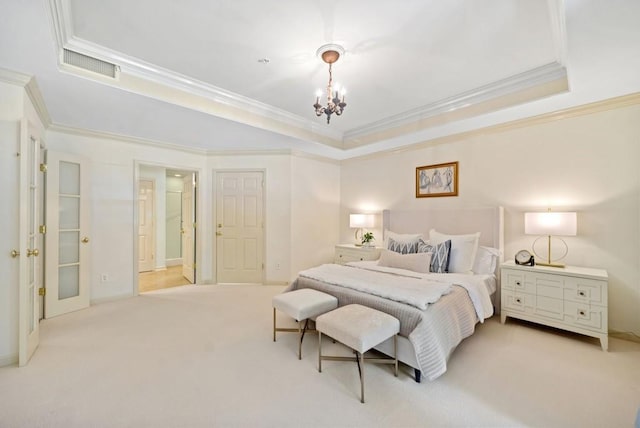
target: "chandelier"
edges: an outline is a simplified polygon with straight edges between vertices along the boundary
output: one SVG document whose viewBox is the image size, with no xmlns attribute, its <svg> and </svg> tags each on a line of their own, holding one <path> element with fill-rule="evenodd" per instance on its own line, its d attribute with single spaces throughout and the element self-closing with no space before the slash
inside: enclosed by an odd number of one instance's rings
<svg viewBox="0 0 640 428">
<path fill-rule="evenodd" d="M 329 124 L 332 113 L 333 114 L 340 116 L 346 106 L 345 99 L 346 90 L 339 91 L 339 88 L 333 88 L 332 71 L 332 64 L 336 62 L 344 52 L 344 50 L 341 46 L 333 44 L 329 44 L 323 46 L 318 49 L 317 53 L 325 63 L 329 64 L 329 78 L 326 95 L 327 101 L 326 106 L 322 106 L 319 101 L 322 94 L 320 90 L 316 95 L 316 102 L 313 106 L 315 109 L 316 116 L 320 117 L 324 113 L 327 117 L 327 124 Z"/>
</svg>

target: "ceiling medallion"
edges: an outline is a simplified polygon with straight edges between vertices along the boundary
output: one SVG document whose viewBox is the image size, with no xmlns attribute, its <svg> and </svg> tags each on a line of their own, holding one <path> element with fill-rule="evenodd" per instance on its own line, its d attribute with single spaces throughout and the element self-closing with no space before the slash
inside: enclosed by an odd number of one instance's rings
<svg viewBox="0 0 640 428">
<path fill-rule="evenodd" d="M 344 50 L 341 46 L 334 44 L 328 44 L 322 46 L 318 49 L 317 54 L 325 63 L 329 64 L 329 79 L 326 92 L 327 102 L 326 106 L 322 106 L 319 102 L 322 94 L 320 90 L 316 93 L 316 102 L 313 106 L 315 109 L 316 116 L 320 117 L 324 113 L 327 117 L 327 124 L 329 124 L 332 113 L 340 116 L 346 106 L 345 97 L 346 92 L 344 88 L 333 87 L 332 72 L 332 64 L 338 61 L 341 55 L 344 54 Z"/>
</svg>

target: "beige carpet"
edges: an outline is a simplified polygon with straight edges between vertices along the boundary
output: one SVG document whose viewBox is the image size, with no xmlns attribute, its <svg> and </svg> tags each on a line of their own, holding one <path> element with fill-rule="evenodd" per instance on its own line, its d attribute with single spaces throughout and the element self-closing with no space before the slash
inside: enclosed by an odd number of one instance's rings
<svg viewBox="0 0 640 428">
<path fill-rule="evenodd" d="M 602 352 L 596 340 L 509 321 L 501 326 L 496 316 L 479 326 L 475 335 L 463 342 L 450 359 L 448 372 L 434 382 L 415 383 L 407 366 L 396 379 L 388 366 L 366 365 L 367 404 L 360 404 L 358 375 L 355 363 L 323 362 L 323 373 L 317 373 L 317 339 L 314 334 L 305 339 L 302 362 L 296 359 L 296 335 L 282 333 L 274 344 L 271 333 L 271 297 L 283 289 L 275 286 L 187 286 L 148 293 L 134 298 L 106 303 L 41 323 L 41 346 L 27 368 L 7 367 L 0 369 L 0 427 L 431 427 L 446 426 L 631 427 L 640 403 L 640 344 L 611 338 L 610 352 Z M 349 353 L 336 343 L 331 351 Z"/>
</svg>

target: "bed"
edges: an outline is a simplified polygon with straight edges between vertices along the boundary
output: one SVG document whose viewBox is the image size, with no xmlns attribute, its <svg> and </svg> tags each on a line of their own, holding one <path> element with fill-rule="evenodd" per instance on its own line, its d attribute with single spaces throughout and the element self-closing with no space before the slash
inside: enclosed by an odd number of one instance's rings
<svg viewBox="0 0 640 428">
<path fill-rule="evenodd" d="M 480 233 L 476 246 L 492 251 L 494 259 L 490 269 L 480 273 L 427 273 L 398 267 L 394 265 L 378 266 L 377 262 L 353 262 L 346 265 L 325 265 L 302 271 L 285 292 L 301 288 L 311 288 L 336 296 L 340 306 L 357 303 L 385 312 L 399 319 L 401 324 L 398 345 L 398 359 L 414 369 L 416 382 L 422 379 L 433 380 L 445 373 L 450 355 L 460 342 L 473 334 L 477 323 L 483 321 L 494 313 L 494 307 L 499 309 L 499 266 L 503 258 L 503 207 L 455 210 L 409 211 L 383 211 L 382 215 L 385 246 L 390 245 L 390 236 L 395 237 L 418 233 L 429 239 L 431 229 L 453 235 L 466 235 Z M 389 340 L 375 347 L 379 351 L 389 355 L 393 355 L 393 341 Z"/>
</svg>

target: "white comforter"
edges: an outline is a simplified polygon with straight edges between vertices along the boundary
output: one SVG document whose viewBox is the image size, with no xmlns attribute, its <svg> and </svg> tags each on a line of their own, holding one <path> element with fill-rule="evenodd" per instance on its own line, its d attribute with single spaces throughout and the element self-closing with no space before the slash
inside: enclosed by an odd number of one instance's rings
<svg viewBox="0 0 640 428">
<path fill-rule="evenodd" d="M 402 269 L 378 266 L 376 261 L 350 262 L 347 266 L 331 264 L 323 265 L 300 272 L 301 276 L 353 289 L 411 305 L 423 310 L 431 303 L 435 303 L 440 297 L 450 292 L 452 285 L 459 285 L 466 289 L 473 304 L 477 315 L 480 322 L 493 315 L 493 305 L 483 276 L 449 273 L 445 274 L 429 273 L 419 273 Z"/>
<path fill-rule="evenodd" d="M 435 303 L 441 296 L 450 292 L 452 286 L 451 282 L 412 277 L 388 272 L 381 274 L 370 269 L 358 269 L 351 266 L 332 264 L 325 264 L 300 272 L 299 276 L 317 280 L 367 293 L 414 306 L 425 311 L 429 303 Z"/>
</svg>

